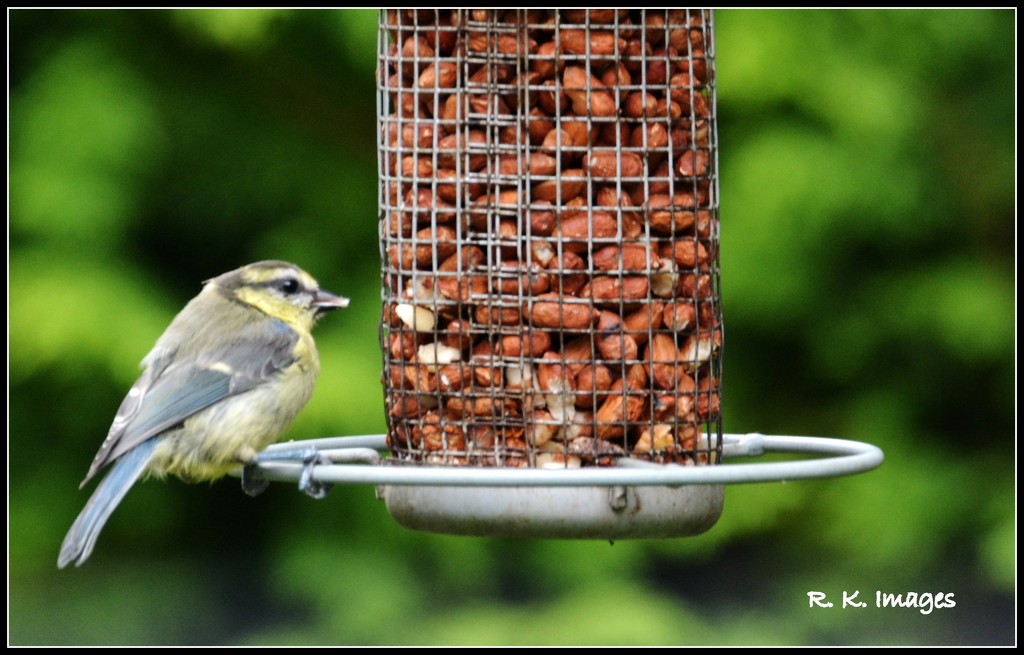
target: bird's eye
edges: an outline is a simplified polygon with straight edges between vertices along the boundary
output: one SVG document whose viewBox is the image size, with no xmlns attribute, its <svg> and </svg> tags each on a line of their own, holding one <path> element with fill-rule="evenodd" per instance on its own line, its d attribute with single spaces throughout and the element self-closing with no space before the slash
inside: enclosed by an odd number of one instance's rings
<svg viewBox="0 0 1024 655">
<path fill-rule="evenodd" d="M 300 287 L 299 282 L 293 278 L 289 278 L 282 281 L 280 287 L 283 292 L 290 295 L 295 293 L 299 291 Z"/>
</svg>

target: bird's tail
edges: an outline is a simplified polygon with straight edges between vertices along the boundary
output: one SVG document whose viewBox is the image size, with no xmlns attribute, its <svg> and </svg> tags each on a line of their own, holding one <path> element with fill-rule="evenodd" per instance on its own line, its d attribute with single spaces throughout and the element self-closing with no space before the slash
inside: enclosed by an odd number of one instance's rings
<svg viewBox="0 0 1024 655">
<path fill-rule="evenodd" d="M 118 459 L 98 486 L 70 529 L 63 542 L 58 559 L 58 567 L 63 568 L 73 560 L 78 567 L 90 556 L 99 534 L 112 513 L 144 470 L 156 443 L 156 439 L 149 439 L 126 453 Z"/>
</svg>

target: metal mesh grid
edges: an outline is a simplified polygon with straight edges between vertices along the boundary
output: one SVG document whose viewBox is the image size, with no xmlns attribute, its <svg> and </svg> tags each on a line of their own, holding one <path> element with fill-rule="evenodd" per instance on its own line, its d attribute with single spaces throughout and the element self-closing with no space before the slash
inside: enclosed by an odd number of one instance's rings
<svg viewBox="0 0 1024 655">
<path fill-rule="evenodd" d="M 381 324 L 389 445 L 396 461 L 455 465 L 567 467 L 608 464 L 620 456 L 686 464 L 715 462 L 721 447 L 720 388 L 722 328 L 719 290 L 717 140 L 715 121 L 713 17 L 707 10 L 385 10 L 380 13 L 378 86 L 380 225 L 384 309 Z"/>
</svg>

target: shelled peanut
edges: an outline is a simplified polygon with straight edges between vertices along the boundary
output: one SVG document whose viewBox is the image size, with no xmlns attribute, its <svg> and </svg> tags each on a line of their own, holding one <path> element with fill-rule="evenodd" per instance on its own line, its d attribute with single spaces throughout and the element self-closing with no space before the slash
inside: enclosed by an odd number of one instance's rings
<svg viewBox="0 0 1024 655">
<path fill-rule="evenodd" d="M 702 431 L 719 421 L 719 359 L 722 337 L 718 284 L 718 239 L 712 102 L 706 14 L 693 10 L 387 10 L 382 12 L 383 46 L 378 73 L 380 85 L 381 239 L 383 252 L 385 381 L 391 449 L 401 458 L 438 463 L 510 466 L 603 465 L 622 455 L 672 462 L 707 461 L 697 453 Z"/>
</svg>

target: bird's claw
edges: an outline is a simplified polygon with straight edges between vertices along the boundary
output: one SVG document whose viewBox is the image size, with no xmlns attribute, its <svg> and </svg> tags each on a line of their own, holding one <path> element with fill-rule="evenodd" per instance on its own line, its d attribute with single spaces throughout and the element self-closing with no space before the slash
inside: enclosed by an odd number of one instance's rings
<svg viewBox="0 0 1024 655">
<path fill-rule="evenodd" d="M 333 486 L 331 483 L 325 483 L 313 480 L 312 476 L 314 467 L 318 465 L 326 465 L 331 463 L 330 459 L 322 455 L 315 449 L 310 449 L 311 453 L 309 453 L 303 459 L 304 464 L 298 485 L 299 490 L 305 493 L 315 499 L 321 499 L 325 497 Z"/>
<path fill-rule="evenodd" d="M 328 483 L 323 483 L 313 479 L 313 470 L 315 466 L 331 464 L 331 459 L 323 455 L 314 447 L 308 448 L 263 452 L 258 455 L 257 462 L 285 461 L 301 461 L 303 465 L 298 484 L 298 489 L 315 499 L 323 499 L 334 485 Z M 255 495 L 265 489 L 268 483 L 258 469 L 256 463 L 243 467 L 243 489 L 250 495 Z M 250 484 L 255 491 L 250 490 Z"/>
<path fill-rule="evenodd" d="M 270 482 L 264 475 L 257 463 L 250 463 L 243 466 L 241 480 L 241 484 L 243 492 L 252 497 L 259 495 L 268 488 Z"/>
</svg>

